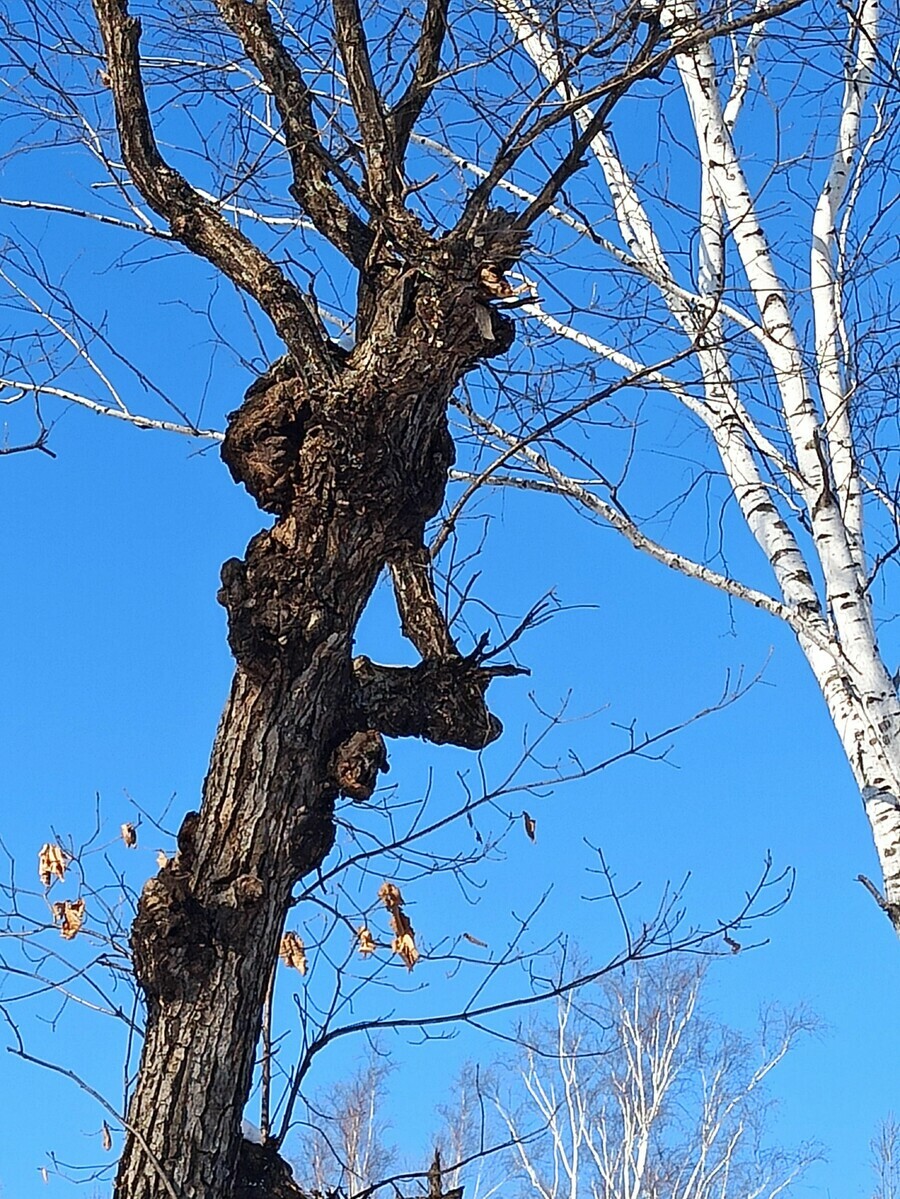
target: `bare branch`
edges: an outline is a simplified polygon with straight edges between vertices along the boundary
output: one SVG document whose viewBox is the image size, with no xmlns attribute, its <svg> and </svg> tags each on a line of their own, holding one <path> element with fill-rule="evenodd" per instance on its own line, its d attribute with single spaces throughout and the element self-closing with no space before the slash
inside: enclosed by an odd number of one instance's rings
<svg viewBox="0 0 900 1199">
<path fill-rule="evenodd" d="M 359 126 L 365 152 L 366 181 L 372 200 L 381 211 L 398 198 L 401 187 L 400 166 L 385 113 L 383 101 L 374 78 L 362 15 L 357 0 L 331 0 L 335 23 L 335 36 L 344 67 L 348 89 Z"/>
<path fill-rule="evenodd" d="M 292 195 L 320 231 L 357 267 L 363 267 L 373 237 L 364 223 L 338 196 L 329 180 L 329 174 L 333 174 L 347 184 L 348 178 L 322 145 L 314 120 L 311 94 L 296 64 L 276 31 L 267 5 L 256 4 L 249 0 L 216 0 L 219 11 L 237 37 L 274 97 L 293 171 Z"/>
<path fill-rule="evenodd" d="M 151 208 L 167 221 L 173 236 L 191 250 L 207 259 L 237 286 L 252 296 L 267 314 L 301 370 L 321 368 L 329 361 L 318 327 L 301 292 L 273 262 L 224 219 L 214 206 L 202 200 L 181 174 L 166 164 L 156 145 L 141 75 L 139 50 L 140 22 L 129 15 L 126 0 L 94 0 L 94 8 L 104 41 L 123 157 L 133 181 Z"/>
<path fill-rule="evenodd" d="M 417 47 L 417 59 L 412 78 L 404 93 L 393 107 L 388 117 L 390 131 L 399 166 L 402 166 L 412 132 L 435 87 L 440 66 L 442 48 L 447 29 L 447 14 L 450 0 L 427 0 Z"/>
</svg>

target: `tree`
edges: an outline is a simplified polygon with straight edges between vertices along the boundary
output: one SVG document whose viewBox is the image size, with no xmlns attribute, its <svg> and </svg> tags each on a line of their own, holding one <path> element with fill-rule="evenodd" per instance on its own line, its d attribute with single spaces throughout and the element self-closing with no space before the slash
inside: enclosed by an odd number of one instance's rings
<svg viewBox="0 0 900 1199">
<path fill-rule="evenodd" d="M 898 1192 L 897 1152 L 898 1148 L 898 1128 L 893 1116 L 888 1116 L 882 1123 L 871 1145 L 873 1166 L 877 1177 L 877 1186 L 872 1199 L 894 1199 Z"/>
<path fill-rule="evenodd" d="M 208 264 L 266 319 L 285 353 L 253 382 L 225 428 L 220 452 L 233 477 L 275 521 L 223 567 L 221 593 L 237 672 L 215 741 L 200 808 L 182 820 L 175 854 L 144 887 L 130 935 L 134 974 L 146 1004 L 141 1065 L 130 1104 L 116 1190 L 121 1199 L 292 1192 L 275 1155 L 243 1140 L 240 1132 L 270 980 L 297 883 L 321 867 L 334 842 L 336 796 L 366 802 L 387 765 L 384 737 L 416 737 L 478 750 L 501 733 L 483 698 L 491 679 L 519 671 L 496 661 L 484 638 L 463 654 L 435 594 L 424 528 L 440 509 L 454 449 L 447 422 L 448 403 L 469 372 L 509 351 L 516 329 L 502 306 L 515 298 L 507 278 L 537 221 L 552 207 L 620 98 L 686 48 L 762 19 L 758 11 L 727 17 L 715 8 L 673 36 L 629 6 L 594 21 L 573 15 L 570 79 L 578 99 L 560 101 L 553 87 L 525 96 L 515 78 L 516 41 L 475 9 L 449 40 L 446 0 L 430 0 L 420 21 L 380 6 L 367 22 L 354 0 L 292 14 L 247 0 L 147 12 L 143 27 L 123 0 L 52 6 L 29 0 L 2 23 L 25 148 L 82 148 L 105 173 L 109 211 L 35 199 L 12 204 L 92 219 L 141 237 L 165 255 L 181 247 Z M 13 301 L 45 325 L 10 337 L 3 383 L 10 401 L 33 398 L 37 433 L 4 449 L 52 452 L 46 403 L 61 399 L 147 427 L 200 435 L 199 422 L 137 413 L 108 377 L 109 360 L 152 393 L 151 369 L 131 364 L 44 269 L 39 252 L 24 237 L 9 249 L 5 278 Z M 352 654 L 354 632 L 379 575 L 391 572 L 404 634 L 421 657 L 415 666 L 391 667 Z M 462 123 L 461 150 L 479 146 L 489 164 L 483 179 L 446 200 L 447 173 L 422 179 L 412 140 Z M 533 199 L 514 211 L 495 206 L 494 192 L 515 169 L 539 180 Z M 397 944 L 412 965 L 414 948 L 399 893 L 384 890 Z M 323 276 L 351 311 L 352 331 L 316 300 Z M 66 938 L 77 935 L 84 910 L 75 903 L 54 908 Z M 280 236 L 286 228 L 319 267 L 300 288 L 304 262 Z M 78 385 L 86 375 L 110 397 L 108 404 Z M 581 129 L 573 120 L 588 100 L 597 108 Z M 292 943 L 286 953 L 299 963 L 303 947 Z"/>
<path fill-rule="evenodd" d="M 469 1064 L 463 1071 L 452 1100 L 444 1106 L 439 1152 L 443 1161 L 477 1161 L 476 1199 L 511 1190 L 545 1199 L 567 1199 L 585 1192 L 607 1199 L 769 1199 L 788 1193 L 821 1151 L 814 1143 L 791 1149 L 773 1143 L 773 1105 L 767 1091 L 770 1075 L 816 1023 L 805 1010 L 764 1010 L 754 1033 L 748 1036 L 720 1023 L 707 1007 L 707 974 L 696 958 L 671 956 L 654 963 L 639 963 L 606 976 L 596 986 L 567 993 L 557 1001 L 555 1013 L 527 1019 L 518 1029 L 519 1044 L 504 1058 L 488 1066 Z M 388 1177 L 389 1135 L 380 1120 L 376 1096 L 384 1094 L 384 1070 L 375 1059 L 333 1098 L 320 1151 L 308 1157 L 327 1168 L 316 1176 L 317 1189 L 357 1197 L 377 1191 L 377 1180 Z M 888 1128 L 873 1146 L 884 1178 L 890 1157 Z M 448 1172 L 450 1186 L 457 1186 L 467 1173 Z M 367 1169 L 367 1158 L 381 1159 L 374 1176 Z M 410 1176 L 397 1173 L 392 1182 L 404 1183 Z"/>
<path fill-rule="evenodd" d="M 612 120 L 590 137 L 590 175 L 552 211 L 560 239 L 579 237 L 585 281 L 548 279 L 548 299 L 525 308 L 551 335 L 568 341 L 572 355 L 560 363 L 570 390 L 537 428 L 522 396 L 494 413 L 470 405 L 472 425 L 489 451 L 454 512 L 486 484 L 530 488 L 564 497 L 666 566 L 771 614 L 792 629 L 818 683 L 860 792 L 881 864 L 883 890 L 859 876 L 900 933 L 900 709 L 895 678 L 879 645 L 879 625 L 893 617 L 891 579 L 898 542 L 894 325 L 890 188 L 895 184 L 897 27 L 893 17 L 864 0 L 849 10 L 823 10 L 814 24 L 797 22 L 788 59 L 762 23 L 719 53 L 709 41 L 678 54 L 656 93 L 658 126 L 623 120 L 620 140 Z M 533 6 L 518 0 L 495 2 L 533 61 L 538 80 L 570 105 L 579 97 L 566 71 L 568 48 Z M 674 34 L 698 19 L 695 5 L 678 1 L 659 8 L 660 23 Z M 782 125 L 778 113 L 807 99 L 815 105 L 815 125 Z M 661 469 L 659 449 L 684 445 L 695 467 Z M 617 373 L 626 389 L 612 414 L 600 406 L 608 392 L 596 383 Z M 770 568 L 768 585 L 745 541 L 748 531 Z M 586 93 L 575 120 L 586 131 L 594 115 Z M 601 411 L 606 437 L 591 436 L 585 425 Z M 649 360 L 661 345 L 673 355 L 664 371 Z M 686 510 L 695 518 L 663 536 Z M 478 178 L 483 169 L 472 161 L 461 164 Z M 656 456 L 642 469 L 645 442 Z M 707 527 L 706 548 L 698 545 L 697 529 Z M 507 186 L 527 204 L 529 193 Z"/>
<path fill-rule="evenodd" d="M 572 1198 L 585 1189 L 604 1199 L 708 1199 L 712 1198 L 771 1199 L 788 1190 L 819 1152 L 810 1144 L 792 1152 L 772 1146 L 767 1136 L 766 1079 L 802 1035 L 813 1027 L 808 1014 L 771 1011 L 762 1019 L 756 1043 L 711 1019 L 703 1010 L 703 971 L 693 962 L 671 958 L 655 967 L 628 970 L 604 980 L 598 995 L 569 995 L 557 1005 L 555 1024 L 536 1022 L 526 1034 L 519 1057 L 492 1086 L 492 1107 L 510 1136 L 518 1175 L 540 1199 Z"/>
</svg>

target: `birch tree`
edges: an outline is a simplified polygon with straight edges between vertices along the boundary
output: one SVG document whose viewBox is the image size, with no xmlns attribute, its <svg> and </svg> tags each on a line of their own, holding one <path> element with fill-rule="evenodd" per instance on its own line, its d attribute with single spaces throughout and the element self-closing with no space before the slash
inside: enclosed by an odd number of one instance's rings
<svg viewBox="0 0 900 1199">
<path fill-rule="evenodd" d="M 900 1149 L 900 1131 L 894 1118 L 891 1114 L 881 1124 L 876 1135 L 871 1144 L 872 1154 L 872 1162 L 877 1181 L 873 1199 L 895 1199 L 900 1189 L 900 1176 L 898 1176 L 898 1149 Z"/>
<path fill-rule="evenodd" d="M 700 959 L 674 954 L 657 962 L 635 964 L 609 975 L 590 988 L 566 993 L 553 1007 L 518 1026 L 516 1048 L 494 1061 L 466 1064 L 449 1100 L 439 1108 L 438 1160 L 444 1162 L 446 1185 L 483 1199 L 506 1192 L 543 1199 L 575 1199 L 582 1193 L 601 1199 L 771 1199 L 789 1195 L 822 1150 L 812 1142 L 790 1147 L 779 1142 L 770 1085 L 781 1063 L 817 1025 L 808 1011 L 771 1007 L 748 1034 L 722 1024 L 708 1009 L 707 972 Z M 388 1184 L 403 1187 L 413 1176 L 399 1171 L 388 1177 L 389 1133 L 371 1096 L 385 1091 L 383 1085 L 357 1087 L 363 1071 L 349 1088 L 340 1088 L 329 1106 L 328 1139 L 309 1159 L 326 1167 L 316 1178 L 316 1190 L 361 1199 Z M 887 1125 L 872 1147 L 882 1183 L 876 1199 L 890 1199 L 891 1128 Z M 366 1162 L 373 1159 L 381 1163 L 380 1184 L 366 1174 Z M 445 1168 L 463 1161 L 466 1169 Z"/>
<path fill-rule="evenodd" d="M 813 1024 L 805 1012 L 769 1011 L 753 1036 L 742 1035 L 716 1021 L 704 1009 L 703 972 L 695 962 L 670 958 L 666 963 L 627 971 L 607 980 L 592 993 L 566 997 L 557 1004 L 555 1020 L 537 1022 L 523 1032 L 521 1052 L 484 1088 L 486 1102 L 513 1144 L 507 1161 L 523 1192 L 541 1199 L 575 1199 L 582 1193 L 602 1199 L 768 1199 L 787 1194 L 819 1152 L 813 1144 L 792 1150 L 773 1143 L 769 1134 L 771 1110 L 766 1091 L 771 1074 Z"/>
<path fill-rule="evenodd" d="M 576 20 L 571 84 L 578 98 L 560 100 L 554 83 L 526 95 L 516 76 L 527 60 L 505 23 L 477 4 L 451 17 L 447 0 L 430 0 L 416 15 L 400 4 L 363 12 L 354 0 L 290 8 L 255 0 L 142 6 L 138 17 L 126 0 L 23 1 L 0 15 L 9 118 L 16 135 L 6 175 L 40 192 L 2 198 L 15 224 L 5 246 L 3 275 L 10 328 L 0 386 L 9 411 L 32 413 L 34 427 L 3 450 L 52 453 L 55 412 L 67 404 L 142 428 L 218 442 L 223 462 L 266 517 L 243 556 L 223 564 L 221 593 L 236 670 L 197 810 L 183 816 L 175 851 L 143 888 L 130 934 L 130 962 L 145 1008 L 141 1062 L 130 1097 L 115 1192 L 119 1199 L 208 1199 L 297 1193 L 270 1137 L 259 1147 L 240 1133 L 278 946 L 299 970 L 305 953 L 298 939 L 282 944 L 286 915 L 302 897 L 315 899 L 335 837 L 337 796 L 365 803 L 388 765 L 385 738 L 413 737 L 479 751 L 502 732 L 484 697 L 491 680 L 519 673 L 481 638 L 462 647 L 435 590 L 425 527 L 440 510 L 455 452 L 447 408 L 464 379 L 509 352 L 515 339 L 513 270 L 538 219 L 550 210 L 626 91 L 691 46 L 752 23 L 759 14 L 716 9 L 680 34 L 641 22 L 635 6 L 612 7 L 588 28 Z M 96 266 L 150 260 L 163 295 L 181 302 L 185 278 L 200 289 L 185 311 L 205 310 L 221 287 L 236 295 L 220 345 L 242 337 L 273 361 L 254 370 L 246 394 L 226 400 L 219 429 L 153 382 L 165 346 L 150 336 L 153 289 L 135 289 L 127 312 L 94 312 L 71 291 L 33 232 L 53 217 L 120 240 L 90 243 Z M 403 632 L 419 658 L 413 666 L 382 665 L 352 650 L 357 624 L 382 572 L 392 579 Z M 396 884 L 381 887 L 398 951 L 411 967 L 418 953 Z M 447 145 L 456 156 L 482 157 L 486 173 L 470 187 L 445 156 L 437 174 L 423 156 Z M 67 944 L 91 929 L 82 899 L 52 905 Z M 538 184 L 532 199 L 502 207 L 496 193 L 518 168 Z M 307 1048 L 291 1081 L 287 1120 L 312 1054 L 339 1034 L 330 1029 Z M 355 860 L 400 847 L 388 812 L 384 840 Z M 49 844 L 40 868 L 48 883 L 65 865 Z M 455 1018 L 488 1017 L 496 1008 L 475 1005 Z M 10 882 L 11 920 L 19 920 L 17 884 Z M 419 838 L 430 824 L 417 814 L 409 838 Z"/>
<path fill-rule="evenodd" d="M 547 297 L 526 307 L 538 336 L 562 339 L 570 354 L 559 370 L 584 372 L 574 399 L 555 394 L 540 427 L 520 414 L 542 403 L 524 387 L 504 410 L 469 404 L 468 417 L 486 452 L 452 514 L 457 515 L 481 485 L 516 486 L 556 494 L 612 528 L 662 565 L 767 612 L 790 627 L 818 683 L 857 784 L 881 865 L 883 889 L 860 877 L 900 933 L 900 711 L 895 680 L 879 646 L 877 600 L 891 616 L 892 563 L 898 542 L 893 279 L 894 244 L 886 224 L 893 210 L 897 40 L 895 13 L 881 18 L 876 0 L 861 0 L 848 8 L 826 7 L 808 20 L 757 23 L 716 48 L 708 42 L 678 53 L 636 102 L 593 132 L 578 184 L 549 213 L 562 255 L 574 240 L 586 285 L 532 271 Z M 536 87 L 548 87 L 565 106 L 580 98 L 567 72 L 571 52 L 541 10 L 521 0 L 495 0 L 533 65 Z M 691 550 L 691 532 L 659 536 L 711 477 L 712 506 L 721 502 L 719 558 L 741 557 L 743 528 L 768 566 L 768 585 L 751 564 L 742 576 Z M 692 480 L 665 493 L 649 463 L 641 474 L 639 447 L 643 436 L 694 447 L 703 439 Z M 644 5 L 645 16 L 676 39 L 695 27 L 701 11 L 689 0 Z M 584 431 L 604 399 L 595 381 L 618 377 L 624 385 L 600 435 Z M 574 116 L 580 130 L 589 131 L 595 108 L 585 101 Z M 663 371 L 650 358 L 661 343 L 678 359 Z M 637 515 L 643 508 L 666 518 L 656 524 Z M 508 188 L 527 202 L 528 189 L 512 182 Z M 623 427 L 618 447 L 609 429 Z M 480 176 L 479 163 L 459 167 Z"/>
</svg>

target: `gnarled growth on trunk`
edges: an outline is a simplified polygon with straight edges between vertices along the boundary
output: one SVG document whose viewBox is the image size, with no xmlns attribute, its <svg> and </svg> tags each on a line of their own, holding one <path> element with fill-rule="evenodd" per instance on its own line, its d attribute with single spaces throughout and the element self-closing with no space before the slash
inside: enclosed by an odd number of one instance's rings
<svg viewBox="0 0 900 1199">
<path fill-rule="evenodd" d="M 132 934 L 138 978 L 148 998 L 148 1028 L 141 1076 L 129 1120 L 144 1129 L 163 1104 L 166 1143 L 154 1150 L 178 1188 L 199 1177 L 207 1194 L 227 1194 L 241 1140 L 234 1136 L 247 1095 L 265 987 L 294 883 L 324 860 L 333 840 L 332 808 L 338 791 L 366 799 L 385 760 L 382 735 L 422 737 L 479 749 L 498 736 L 501 727 L 485 706 L 484 694 L 492 675 L 510 671 L 458 653 L 423 568 L 416 589 L 398 587 L 405 623 L 424 656 L 416 668 L 381 666 L 352 654 L 354 630 L 380 573 L 390 562 L 401 575 L 422 559 L 425 522 L 438 511 L 453 450 L 445 415 L 450 394 L 464 373 L 512 338 L 508 318 L 492 313 L 493 338 L 486 343 L 475 317 L 480 261 L 465 245 L 430 243 L 422 237 L 422 265 L 387 287 L 386 313 L 375 312 L 368 337 L 346 356 L 321 346 L 320 376 L 312 380 L 299 371 L 252 389 L 231 419 L 221 453 L 231 472 L 277 521 L 252 539 L 244 558 L 224 564 L 220 599 L 226 609 L 237 673 L 216 740 L 199 816 L 181 834 L 178 855 L 146 887 Z M 122 1162 L 118 1189 L 123 1196 L 156 1194 L 160 1185 L 143 1146 L 131 1140 Z M 392 309 L 390 292 L 401 285 L 405 296 L 402 313 Z M 233 1046 L 245 1047 L 244 1062 L 235 1070 Z"/>
</svg>

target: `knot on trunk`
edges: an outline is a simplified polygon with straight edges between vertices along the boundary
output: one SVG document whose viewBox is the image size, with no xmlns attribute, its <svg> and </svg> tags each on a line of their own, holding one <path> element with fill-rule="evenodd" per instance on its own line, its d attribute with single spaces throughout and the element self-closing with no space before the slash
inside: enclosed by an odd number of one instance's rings
<svg viewBox="0 0 900 1199">
<path fill-rule="evenodd" d="M 356 731 L 338 747 L 332 760 L 332 772 L 341 794 L 359 802 L 368 801 L 375 790 L 379 773 L 387 773 L 389 769 L 386 747 L 381 733 L 373 729 Z"/>
<path fill-rule="evenodd" d="M 221 455 L 235 481 L 242 484 L 263 510 L 281 515 L 289 510 L 294 493 L 294 474 L 311 409 L 308 398 L 302 393 L 295 369 L 288 357 L 279 360 L 247 390 L 242 407 L 229 415 L 226 433 L 221 448 Z"/>
<path fill-rule="evenodd" d="M 245 559 L 230 559 L 223 563 L 218 599 L 228 612 L 228 641 L 235 659 L 254 680 L 261 683 L 276 667 L 296 675 L 308 662 L 313 646 L 327 639 L 333 630 L 335 614 L 310 591 L 308 566 L 291 537 L 265 530 L 250 540 Z"/>
<path fill-rule="evenodd" d="M 291 1168 L 278 1154 L 275 1141 L 270 1141 L 261 1146 L 243 1138 L 240 1147 L 237 1175 L 232 1199 L 310 1199 L 294 1180 Z"/>
<path fill-rule="evenodd" d="M 131 937 L 135 977 L 149 999 L 164 1001 L 176 999 L 192 992 L 208 977 L 214 958 L 212 929 L 209 914 L 191 893 L 187 877 L 180 869 L 177 856 L 145 884 L 132 928 Z"/>
</svg>

